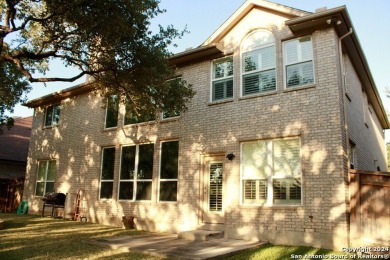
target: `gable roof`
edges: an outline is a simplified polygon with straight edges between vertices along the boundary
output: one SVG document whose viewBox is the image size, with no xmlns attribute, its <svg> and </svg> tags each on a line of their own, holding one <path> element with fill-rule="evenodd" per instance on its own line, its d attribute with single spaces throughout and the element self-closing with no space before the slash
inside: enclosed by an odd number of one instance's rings
<svg viewBox="0 0 390 260">
<path fill-rule="evenodd" d="M 14 126 L 8 130 L 5 126 L 3 129 L 3 134 L 0 135 L 0 160 L 12 161 L 17 162 L 26 162 L 27 160 L 31 131 L 33 116 L 22 118 L 16 118 L 14 122 Z"/>
<path fill-rule="evenodd" d="M 201 46 L 209 45 L 209 44 L 218 42 L 244 17 L 254 8 L 259 8 L 264 9 L 282 14 L 292 18 L 305 16 L 312 13 L 309 12 L 275 3 L 263 0 L 247 0 L 208 38 Z"/>
</svg>

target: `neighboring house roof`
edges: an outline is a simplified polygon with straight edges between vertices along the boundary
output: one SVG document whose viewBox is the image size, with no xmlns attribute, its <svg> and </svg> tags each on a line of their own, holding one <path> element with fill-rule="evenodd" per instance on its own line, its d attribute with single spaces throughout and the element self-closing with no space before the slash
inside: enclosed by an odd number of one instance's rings
<svg viewBox="0 0 390 260">
<path fill-rule="evenodd" d="M 27 162 L 28 151 L 29 147 L 31 131 L 33 116 L 22 118 L 16 118 L 13 127 L 8 130 L 6 127 L 3 127 L 3 134 L 0 134 L 0 160 L 23 162 Z"/>
<path fill-rule="evenodd" d="M 224 55 L 219 42 L 226 34 L 240 22 L 240 20 L 254 8 L 259 8 L 282 14 L 288 19 L 285 24 L 290 28 L 292 32 L 299 34 L 310 33 L 315 30 L 333 26 L 339 36 L 345 35 L 353 26 L 347 10 L 345 6 L 335 8 L 327 10 L 323 9 L 315 13 L 308 12 L 263 0 L 248 0 L 242 5 L 199 47 L 176 54 L 169 58 L 172 63 L 179 65 L 196 62 L 207 59 L 213 59 Z M 354 33 L 343 40 L 344 48 L 348 53 L 364 87 L 371 104 L 377 115 L 383 129 L 390 129 L 390 123 L 379 95 L 365 56 L 357 36 L 353 28 Z M 62 99 L 73 96 L 93 88 L 89 84 L 83 84 L 58 92 L 27 102 L 25 105 L 29 107 L 35 107 L 46 104 L 57 102 Z M 336 20 L 342 23 L 333 22 Z"/>
</svg>

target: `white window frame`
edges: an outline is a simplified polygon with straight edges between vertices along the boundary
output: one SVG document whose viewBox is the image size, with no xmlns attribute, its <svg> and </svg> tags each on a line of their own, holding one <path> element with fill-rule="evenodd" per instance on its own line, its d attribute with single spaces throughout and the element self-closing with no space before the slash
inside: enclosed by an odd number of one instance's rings
<svg viewBox="0 0 390 260">
<path fill-rule="evenodd" d="M 62 104 L 58 103 L 46 107 L 45 109 L 44 120 L 44 127 L 50 127 L 57 126 L 59 123 L 61 111 L 61 105 Z M 53 109 L 50 116 L 51 118 L 51 124 L 46 125 L 46 120 L 49 114 L 48 113 L 48 109 L 52 107 Z M 55 121 L 55 116 L 57 116 L 54 112 L 56 108 L 58 108 L 60 112 L 59 112 L 57 121 L 56 119 Z"/>
<path fill-rule="evenodd" d="M 141 144 L 137 144 L 125 145 L 121 146 L 120 163 L 120 167 L 118 183 L 118 188 L 117 197 L 118 201 L 129 201 L 133 202 L 146 201 L 150 202 L 153 198 L 153 175 L 151 179 L 138 179 L 139 154 L 139 146 L 144 145 L 149 145 L 153 144 L 153 168 L 154 166 L 154 160 L 155 144 L 153 143 L 143 143 Z M 133 180 L 125 179 L 121 179 L 122 163 L 123 148 L 125 147 L 129 147 L 130 146 L 135 146 L 136 148 L 135 155 L 134 176 Z M 138 182 L 151 182 L 152 184 L 151 199 L 149 200 L 141 200 L 137 199 L 136 194 L 137 196 L 137 186 Z M 121 182 L 133 182 L 133 194 L 132 199 L 121 199 L 119 198 L 120 192 L 120 186 Z"/>
<path fill-rule="evenodd" d="M 166 140 L 168 141 L 164 141 L 160 142 L 159 161 L 159 169 L 158 188 L 158 194 L 157 198 L 158 202 L 165 203 L 177 203 L 178 199 L 179 201 L 178 194 L 179 196 L 178 189 L 179 185 L 178 187 L 179 181 L 178 183 L 179 169 L 180 151 L 180 145 L 179 140 Z M 161 177 L 162 161 L 162 147 L 163 143 L 167 143 L 168 142 L 178 142 L 179 147 L 178 148 L 178 163 L 177 167 L 178 175 L 176 179 L 162 179 Z M 173 182 L 176 181 L 177 185 L 177 197 L 176 201 L 164 201 L 160 200 L 160 186 L 161 182 Z"/>
<path fill-rule="evenodd" d="M 55 173 L 57 176 L 57 161 L 55 160 L 42 160 L 38 161 L 37 178 L 35 184 L 35 196 L 44 196 L 46 193 L 46 189 L 47 183 L 53 183 L 53 189 L 55 184 L 55 178 L 53 181 L 49 180 L 49 182 L 47 179 L 49 167 L 50 162 L 54 162 L 56 166 L 56 173 Z M 39 174 L 39 170 L 41 163 L 46 163 L 45 170 L 45 177 L 43 181 L 38 180 Z M 38 183 L 44 183 L 43 195 L 37 195 L 37 189 Z"/>
<path fill-rule="evenodd" d="M 106 147 L 103 147 L 101 151 L 101 164 L 99 184 L 99 200 L 109 200 L 113 199 L 113 197 L 114 189 L 111 195 L 111 198 L 101 198 L 101 191 L 102 185 L 100 185 L 104 182 L 111 182 L 113 186 L 114 184 L 115 167 L 115 163 L 116 151 L 115 146 L 110 146 Z M 103 180 L 102 177 L 103 172 L 104 154 L 104 150 L 107 149 L 111 149 L 114 148 L 114 160 L 113 179 L 107 179 Z"/>
<path fill-rule="evenodd" d="M 274 175 L 274 156 L 273 145 L 274 141 L 283 140 L 292 140 L 297 139 L 299 140 L 300 156 L 300 166 L 302 167 L 301 157 L 302 158 L 301 138 L 297 137 L 292 137 L 288 138 L 281 138 L 265 140 L 246 141 L 240 143 L 240 152 L 241 156 L 240 161 L 240 201 L 241 205 L 266 206 L 294 206 L 294 207 L 303 205 L 303 201 L 302 168 L 301 169 L 300 176 L 294 176 L 283 174 L 278 175 Z M 268 141 L 266 151 L 267 149 L 267 159 L 268 165 L 272 165 L 266 169 L 266 178 L 244 178 L 243 175 L 243 145 L 247 143 L 253 143 L 260 141 Z M 300 203 L 291 202 L 287 199 L 281 203 L 274 203 L 274 189 L 273 185 L 275 180 L 293 180 L 299 178 L 301 183 Z M 254 200 L 251 202 L 245 202 L 244 195 L 245 191 L 244 186 L 244 180 L 251 180 L 256 181 L 256 186 L 259 185 L 257 181 L 267 181 L 267 198 L 264 200 Z M 256 193 L 256 199 L 258 196 Z M 257 194 L 257 189 L 255 191 Z"/>
<path fill-rule="evenodd" d="M 241 70 L 240 77 L 240 97 L 244 97 L 266 93 L 277 91 L 277 80 L 276 47 L 276 43 L 274 34 L 270 31 L 265 29 L 260 29 L 252 32 L 245 37 L 241 44 L 241 49 L 240 47 L 241 52 L 240 57 L 240 72 Z M 275 89 L 273 90 L 260 91 L 258 92 L 244 95 L 244 76 L 247 75 L 259 73 L 271 70 L 275 70 Z M 274 57 L 275 65 L 276 66 L 263 68 L 246 72 L 244 70 L 244 60 L 243 56 L 247 53 L 256 51 L 274 46 Z M 256 48 L 255 48 L 248 50 L 243 51 L 243 46 L 247 39 L 254 34 L 261 31 L 269 33 L 273 38 L 273 42 L 271 43 L 264 44 Z"/>
<path fill-rule="evenodd" d="M 314 85 L 316 81 L 315 74 L 314 55 L 313 40 L 313 36 L 311 35 L 305 35 L 307 36 L 303 36 L 289 40 L 287 40 L 282 43 L 283 55 L 283 74 L 284 88 L 287 89 L 293 89 L 308 86 Z M 295 65 L 309 62 L 310 60 L 312 63 L 313 78 L 313 82 L 301 85 L 294 86 L 288 87 L 287 80 L 287 66 Z M 294 63 L 288 63 L 287 65 L 287 55 L 286 46 L 285 48 L 286 43 L 294 41 L 299 41 L 299 39 L 306 38 L 306 37 L 310 37 L 311 47 L 311 59 L 308 59 L 302 60 L 302 47 L 300 43 L 298 46 L 298 61 Z"/>
<path fill-rule="evenodd" d="M 211 72 L 210 95 L 210 102 L 216 102 L 233 99 L 235 91 L 234 92 L 234 60 L 233 56 L 226 56 L 226 57 L 215 59 L 211 61 Z M 226 86 L 224 89 L 224 97 L 220 99 L 214 99 L 214 82 L 218 82 L 221 81 L 225 82 L 229 81 L 230 79 L 232 82 L 232 96 L 230 97 L 225 96 L 227 95 Z M 224 76 L 220 78 L 214 78 L 214 66 L 216 63 L 220 63 L 224 64 L 225 70 Z M 226 63 L 224 63 L 228 60 L 231 60 L 233 65 L 232 71 L 233 73 L 232 75 L 226 75 L 227 69 Z"/>
</svg>

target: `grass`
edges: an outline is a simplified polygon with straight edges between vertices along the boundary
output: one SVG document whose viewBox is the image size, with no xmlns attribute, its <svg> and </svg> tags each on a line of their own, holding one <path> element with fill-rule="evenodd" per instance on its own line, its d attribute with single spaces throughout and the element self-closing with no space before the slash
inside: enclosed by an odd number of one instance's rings
<svg viewBox="0 0 390 260">
<path fill-rule="evenodd" d="M 47 218 L 43 218 L 33 215 L 21 215 L 0 213 L 0 219 L 5 220 L 4 225 L 4 229 L 0 231 L 0 259 L 38 259 L 103 259 L 146 259 L 150 260 L 161 259 L 153 256 L 126 252 L 115 250 L 86 243 L 84 242 L 93 239 L 99 239 L 108 237 L 140 234 L 142 233 L 132 230 L 125 230 L 120 228 L 87 223 L 76 222 L 59 219 Z"/>
<path fill-rule="evenodd" d="M 233 260 L 246 260 L 265 259 L 269 260 L 290 259 L 333 259 L 331 258 L 340 259 L 334 256 L 347 257 L 349 260 L 349 256 L 342 252 L 338 252 L 330 250 L 325 249 L 302 246 L 278 246 L 269 244 L 259 249 L 253 249 L 247 250 L 240 254 L 233 256 L 228 259 Z"/>
<path fill-rule="evenodd" d="M 0 213 L 0 219 L 5 220 L 4 225 L 4 229 L 0 231 L 0 259 L 80 259 L 137 259 L 141 260 L 148 259 L 155 260 L 160 258 L 133 252 L 124 252 L 90 244 L 85 242 L 94 239 L 100 239 L 109 237 L 135 235 L 143 233 L 132 230 L 125 230 L 120 228 L 88 223 L 75 222 L 59 219 L 47 218 L 43 218 L 33 215 L 21 215 Z M 304 259 L 305 255 L 326 255 L 328 259 L 336 255 L 343 255 L 343 253 L 328 250 L 309 247 L 279 246 L 274 246 L 269 244 L 264 247 L 245 251 L 228 259 L 234 260 L 265 259 L 295 259 L 291 256 L 297 256 L 296 259 L 300 256 Z M 318 258 L 315 259 L 323 259 L 326 257 Z"/>
</svg>

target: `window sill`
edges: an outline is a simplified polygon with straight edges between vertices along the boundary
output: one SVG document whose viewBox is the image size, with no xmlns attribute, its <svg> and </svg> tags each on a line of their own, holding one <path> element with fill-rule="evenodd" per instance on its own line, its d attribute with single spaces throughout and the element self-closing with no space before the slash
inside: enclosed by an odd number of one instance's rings
<svg viewBox="0 0 390 260">
<path fill-rule="evenodd" d="M 271 91 L 259 93 L 252 94 L 245 96 L 240 97 L 239 100 L 239 101 L 249 99 L 261 97 L 273 95 L 277 94 L 277 91 L 275 90 L 273 91 Z"/>
<path fill-rule="evenodd" d="M 52 125 L 48 126 L 43 126 L 42 129 L 44 130 L 48 129 L 52 129 L 58 127 L 58 125 Z"/>
<path fill-rule="evenodd" d="M 180 120 L 180 116 L 175 116 L 177 117 L 173 117 L 165 118 L 160 120 L 160 123 L 164 123 L 175 122 Z"/>
<path fill-rule="evenodd" d="M 262 209 L 260 208 L 271 209 L 295 209 L 300 208 L 298 209 L 303 209 L 303 205 L 293 204 L 295 205 L 289 205 L 287 204 L 283 205 L 277 204 L 271 205 L 249 204 L 241 204 L 239 207 L 243 209 L 250 209 L 257 208 Z"/>
<path fill-rule="evenodd" d="M 316 84 L 311 84 L 302 86 L 295 87 L 285 88 L 283 91 L 283 93 L 287 92 L 296 91 L 308 89 L 315 88 L 316 86 Z"/>
<path fill-rule="evenodd" d="M 129 124 L 123 125 L 123 128 L 128 128 L 137 127 L 149 125 L 153 125 L 157 122 L 155 121 L 150 121 L 146 122 L 143 122 L 139 123 Z"/>
<path fill-rule="evenodd" d="M 209 106 L 219 105 L 229 103 L 234 101 L 234 99 L 232 98 L 227 99 L 221 100 L 209 102 L 208 105 Z"/>
<path fill-rule="evenodd" d="M 107 132 L 114 131 L 118 129 L 117 125 L 116 127 L 105 128 L 104 127 L 103 132 Z"/>
</svg>

